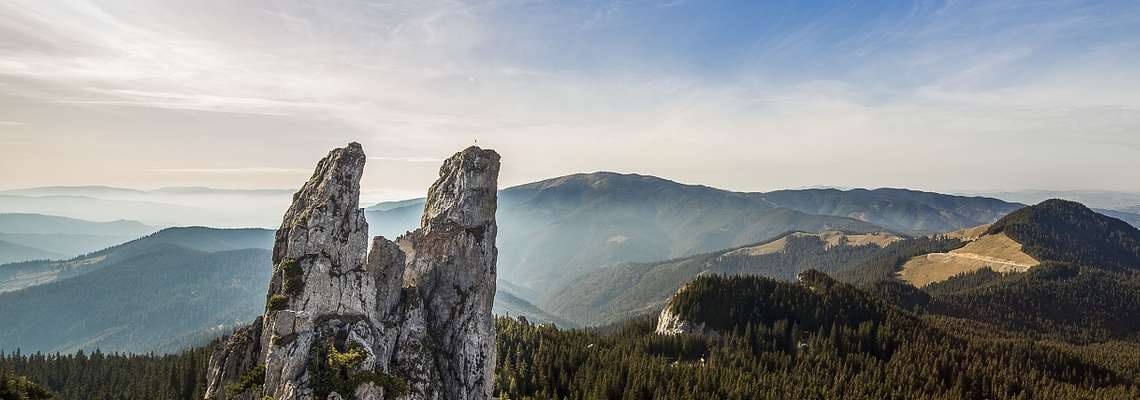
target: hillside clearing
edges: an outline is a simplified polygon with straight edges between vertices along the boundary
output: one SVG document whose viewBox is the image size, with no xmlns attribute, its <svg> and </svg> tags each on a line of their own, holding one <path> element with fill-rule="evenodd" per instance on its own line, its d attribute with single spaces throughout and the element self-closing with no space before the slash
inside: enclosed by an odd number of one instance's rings
<svg viewBox="0 0 1140 400">
<path fill-rule="evenodd" d="M 961 248 L 945 253 L 933 253 L 915 257 L 906 262 L 899 274 L 899 278 L 918 287 L 945 280 L 955 275 L 988 267 L 997 272 L 1023 272 L 1040 263 L 1022 251 L 1022 245 L 1001 233 L 992 235 L 983 236 Z"/>
</svg>

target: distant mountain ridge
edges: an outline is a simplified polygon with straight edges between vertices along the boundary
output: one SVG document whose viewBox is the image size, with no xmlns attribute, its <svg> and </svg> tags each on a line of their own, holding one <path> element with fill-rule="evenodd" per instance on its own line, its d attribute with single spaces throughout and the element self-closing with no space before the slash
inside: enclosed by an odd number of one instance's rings
<svg viewBox="0 0 1140 400">
<path fill-rule="evenodd" d="M 500 190 L 499 218 L 500 228 L 500 273 L 509 280 L 537 289 L 548 288 L 586 271 L 625 262 L 647 262 L 686 256 L 767 240 L 788 231 L 843 230 L 853 232 L 887 231 L 912 234 L 949 231 L 991 222 L 1022 205 L 987 198 L 965 197 L 898 189 L 851 190 L 819 189 L 791 190 L 762 193 L 733 192 L 704 186 L 683 184 L 652 176 L 603 172 L 563 176 Z M 372 232 L 389 237 L 399 235 L 417 223 L 422 212 L 422 198 L 383 203 L 367 208 Z"/>
<path fill-rule="evenodd" d="M 155 231 L 155 228 L 136 221 L 122 219 L 104 222 L 99 222 L 49 215 L 26 213 L 0 213 L 0 232 L 20 234 L 49 234 L 60 233 L 106 235 L 139 235 Z"/>
<path fill-rule="evenodd" d="M 58 253 L 40 249 L 8 241 L 0 240 L 0 264 L 36 260 L 56 259 L 66 257 L 65 255 Z M 1 235 L 0 239 L 4 239 Z"/>
<path fill-rule="evenodd" d="M 167 229 L 99 251 L 63 261 L 33 261 L 0 265 L 0 322 L 0 351 L 20 349 L 27 351 L 72 351 L 99 347 L 106 351 L 167 352 L 202 343 L 222 334 L 262 313 L 272 268 L 269 253 L 274 241 L 274 231 L 266 229 L 224 229 L 200 227 L 180 227 Z M 574 325 L 510 293 L 511 284 L 503 283 L 494 302 L 494 313 L 526 317 L 536 323 L 551 322 L 567 328 Z"/>
<path fill-rule="evenodd" d="M 23 289 L 93 272 L 142 253 L 150 252 L 154 248 L 163 245 L 173 245 L 184 248 L 208 253 L 231 250 L 250 249 L 269 249 L 273 239 L 273 232 L 265 229 L 222 229 L 199 227 L 188 227 L 184 228 L 170 228 L 102 250 L 65 260 L 43 260 L 0 265 L 0 293 Z"/>
<path fill-rule="evenodd" d="M 0 242 L 7 243 L 7 249 L 0 249 L 0 264 L 14 262 L 49 259 L 60 260 L 103 249 L 154 232 L 156 228 L 134 221 L 121 220 L 104 222 L 97 222 L 56 216 L 36 214 L 2 213 L 0 217 Z"/>
<path fill-rule="evenodd" d="M 915 234 L 952 231 L 988 223 L 1024 206 L 992 198 L 980 197 L 964 197 L 904 189 L 880 188 L 876 189 L 853 189 L 847 190 L 825 189 L 785 190 L 764 193 L 763 196 L 774 204 L 812 214 L 848 216 L 901 232 Z"/>
<path fill-rule="evenodd" d="M 500 190 L 497 216 L 499 224 L 499 275 L 505 279 L 536 289 L 550 288 L 578 273 L 603 266 L 632 261 L 646 262 L 704 252 L 769 239 L 789 230 L 814 231 L 834 229 L 858 232 L 881 231 L 882 227 L 847 217 L 813 215 L 773 205 L 758 194 L 732 192 L 699 185 L 687 185 L 651 176 L 602 172 L 589 174 L 575 174 Z M 423 207 L 413 199 L 396 208 L 386 203 L 369 208 L 368 217 L 375 234 L 394 235 L 403 232 L 419 217 Z"/>
<path fill-rule="evenodd" d="M 64 351 L 101 348 L 105 351 L 169 351 L 206 342 L 261 312 L 264 302 L 263 292 L 270 274 L 269 249 L 273 240 L 273 231 L 262 229 L 222 229 L 189 227 L 166 229 L 110 248 L 65 261 L 47 261 L 0 265 L 0 320 L 11 322 L 0 327 L 0 348 L 10 350 L 18 347 L 28 351 Z"/>
<path fill-rule="evenodd" d="M 92 220 L 133 219 L 150 225 L 165 226 L 203 225 L 225 227 L 267 227 L 280 223 L 274 215 L 287 205 L 294 190 L 276 189 L 224 189 L 204 187 L 167 187 L 150 190 L 141 190 L 103 186 L 52 186 L 35 188 L 13 189 L 0 191 L 0 212 L 12 212 L 45 214 Z"/>
</svg>

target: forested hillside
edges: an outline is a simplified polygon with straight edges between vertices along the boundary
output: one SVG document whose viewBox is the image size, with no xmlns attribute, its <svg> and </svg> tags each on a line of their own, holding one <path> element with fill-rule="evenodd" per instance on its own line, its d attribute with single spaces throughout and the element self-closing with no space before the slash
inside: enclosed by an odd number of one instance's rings
<svg viewBox="0 0 1140 400">
<path fill-rule="evenodd" d="M 273 242 L 273 231 L 265 229 L 220 229 L 201 227 L 170 228 L 101 250 L 65 260 L 42 260 L 0 265 L 0 293 L 44 284 L 97 271 L 103 268 L 166 245 L 172 245 L 188 249 L 209 252 L 255 248 L 260 249 L 269 249 Z"/>
<path fill-rule="evenodd" d="M 949 332 L 941 327 L 946 321 L 925 322 L 900 316 L 897 310 L 888 312 L 887 318 L 864 321 L 857 325 L 836 324 L 806 331 L 794 318 L 748 324 L 716 337 L 708 336 L 655 334 L 653 318 L 637 319 L 599 330 L 562 330 L 500 317 L 496 322 L 498 337 L 494 397 L 515 399 L 683 399 L 706 398 L 743 399 L 1060 399 L 1134 399 L 1140 397 L 1140 350 L 1135 343 L 1119 342 L 1082 346 L 1033 341 L 1016 335 Z M 22 375 L 65 398 L 122 399 L 198 399 L 202 390 L 208 348 L 169 356 L 49 355 L 10 355 L 0 359 L 0 369 Z M 808 314 L 825 309 L 805 308 L 794 312 Z M 835 305 L 824 301 L 818 305 L 825 308 Z"/>
<path fill-rule="evenodd" d="M 903 307 L 929 315 L 945 316 L 976 322 L 1029 337 L 1083 344 L 1119 340 L 1137 341 L 1140 321 L 1140 276 L 1136 273 L 1140 262 L 1140 231 L 1122 221 L 1096 213 L 1080 204 L 1061 200 L 1051 200 L 1013 212 L 987 228 L 987 235 L 1006 235 L 1020 244 L 1025 252 L 1044 262 L 1021 273 L 999 273 L 987 267 L 925 286 L 921 291 L 897 281 L 895 275 L 908 257 L 869 263 L 838 273 L 837 278 L 859 284 L 883 299 Z"/>
<path fill-rule="evenodd" d="M 988 233 L 1004 233 L 1024 246 L 1024 251 L 1038 260 L 1058 261 L 1114 269 L 1140 269 L 1140 231 L 1120 220 L 1099 214 L 1078 203 L 1062 200 L 1048 200 L 1037 205 L 1023 208 L 995 222 L 989 229 Z"/>
<path fill-rule="evenodd" d="M 932 313 L 973 320 L 1032 336 L 1076 343 L 1091 343 L 1112 340 L 1140 341 L 1140 275 L 1051 262 L 1032 269 L 1026 273 L 1003 275 L 984 270 L 958 277 L 927 289 L 934 297 L 926 308 Z"/>
<path fill-rule="evenodd" d="M 245 324 L 264 309 L 264 292 L 271 273 L 269 251 L 262 249 L 232 250 L 209 252 L 168 244 L 148 247 L 148 251 L 117 259 L 98 270 L 71 278 L 0 295 L 0 349 L 11 351 L 19 348 L 25 351 L 69 351 L 100 348 L 106 351 L 167 352 L 204 343 L 238 325 Z"/>
<path fill-rule="evenodd" d="M 124 399 L 141 400 L 201 400 L 205 395 L 205 374 L 212 345 L 204 346 L 168 355 L 139 354 L 135 355 L 102 352 L 58 354 L 0 352 L 0 378 L 7 374 L 11 377 L 19 377 L 42 390 L 28 390 L 38 395 L 27 399 L 32 400 L 51 398 L 61 400 L 83 399 L 100 400 Z M 0 384 L 0 400 L 24 399 L 20 397 L 4 397 L 2 384 Z"/>
<path fill-rule="evenodd" d="M 703 274 L 764 276 L 784 280 L 792 280 L 800 272 L 811 269 L 837 274 L 853 281 L 869 282 L 892 277 L 903 262 L 916 255 L 949 250 L 962 246 L 962 242 L 955 239 L 919 238 L 889 242 L 882 247 L 877 244 L 850 244 L 830 245 L 817 234 L 789 233 L 771 241 L 683 258 L 653 263 L 631 263 L 603 269 L 583 275 L 563 287 L 544 296 L 539 304 L 545 309 L 585 325 L 604 325 L 646 313 L 656 313 L 669 297 L 685 283 Z M 753 251 L 757 249 L 771 249 L 773 244 L 780 244 L 778 251 Z"/>
</svg>

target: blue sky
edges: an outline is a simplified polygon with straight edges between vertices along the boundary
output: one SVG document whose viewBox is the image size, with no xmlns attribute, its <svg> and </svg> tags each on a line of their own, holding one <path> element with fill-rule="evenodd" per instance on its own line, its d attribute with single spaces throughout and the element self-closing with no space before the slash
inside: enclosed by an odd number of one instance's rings
<svg viewBox="0 0 1140 400">
<path fill-rule="evenodd" d="M 605 170 L 644 173 L 739 190 L 765 190 L 813 185 L 909 187 L 936 190 L 1094 189 L 1140 191 L 1140 9 L 1138 2 L 1032 1 L 537 1 L 529 0 L 443 1 L 83 1 L 13 1 L 0 6 L 0 169 L 29 171 L 0 182 L 5 187 L 65 184 L 106 184 L 147 187 L 189 184 L 232 187 L 293 187 L 326 149 L 351 140 L 362 142 L 372 158 L 365 184 L 383 198 L 414 194 L 431 181 L 439 160 L 475 140 L 504 154 L 503 183 L 514 184 L 574 172 Z"/>
</svg>

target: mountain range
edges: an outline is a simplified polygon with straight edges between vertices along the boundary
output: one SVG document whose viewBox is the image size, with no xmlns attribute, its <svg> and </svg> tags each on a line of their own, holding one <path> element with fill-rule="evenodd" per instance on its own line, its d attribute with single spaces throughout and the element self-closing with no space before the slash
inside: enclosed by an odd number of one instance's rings
<svg viewBox="0 0 1140 400">
<path fill-rule="evenodd" d="M 1140 230 L 1073 202 L 1054 200 L 1014 211 L 989 224 L 944 234 L 906 236 L 888 232 L 788 232 L 767 240 L 665 261 L 621 264 L 587 273 L 577 285 L 547 297 L 588 310 L 567 323 L 614 323 L 593 329 L 567 330 L 504 317 L 495 321 L 500 348 L 495 380 L 517 384 L 497 386 L 504 393 L 539 397 L 547 391 L 585 396 L 584 389 L 603 392 L 614 383 L 604 378 L 629 370 L 629 380 L 620 385 L 649 396 L 660 391 L 682 399 L 688 392 L 715 393 L 726 388 L 741 392 L 779 393 L 811 386 L 872 399 L 899 392 L 902 397 L 999 398 L 1011 387 L 1030 387 L 1043 398 L 1132 398 L 1137 378 L 1134 366 L 1140 319 Z M 208 228 L 173 228 L 104 253 L 108 265 L 82 275 L 0 295 L 0 320 L 16 322 L 0 328 L 1 348 L 28 342 L 27 350 L 90 348 L 167 351 L 194 344 L 231 328 L 237 310 L 248 308 L 255 314 L 264 308 L 264 296 L 245 292 L 264 292 L 264 278 L 243 276 L 269 272 L 263 261 L 228 263 L 268 252 L 263 249 L 229 250 L 228 240 L 212 240 Z M 909 260 L 966 249 L 983 253 L 994 237 L 1005 237 L 1038 263 L 1023 270 L 998 271 L 985 265 L 916 287 L 901 278 Z M 155 366 L 167 359 L 200 366 L 209 346 L 176 356 L 136 356 L 132 362 Z M 177 237 L 221 251 L 203 252 L 162 239 Z M 72 364 L 104 362 L 75 356 L 36 363 Z M 18 372 L 50 384 L 44 371 L 19 367 Z M 827 386 L 833 379 L 817 370 L 836 371 L 846 377 L 839 386 Z M 548 381 L 529 371 L 555 371 L 566 379 Z M 499 288 L 530 290 L 507 282 Z M 992 380 L 996 386 L 962 384 Z M 500 292 L 495 300 L 518 297 Z M 883 387 L 882 379 L 899 381 Z"/>
<path fill-rule="evenodd" d="M 817 269 L 860 284 L 898 277 L 907 260 L 957 251 L 978 238 L 925 236 L 990 222 L 1012 232 L 1011 223 L 995 224 L 1020 205 L 987 198 L 963 197 L 897 189 L 854 190 L 813 189 L 755 193 L 734 192 L 640 175 L 595 173 L 572 175 L 504 189 L 499 192 L 499 290 L 494 307 L 497 314 L 522 315 L 535 322 L 553 322 L 559 326 L 600 325 L 656 312 L 683 282 L 705 274 L 760 275 L 788 281 L 804 270 Z M 1 345 L 46 350 L 68 350 L 93 346 L 134 351 L 189 344 L 261 313 L 268 268 L 262 254 L 272 245 L 272 231 L 261 229 L 227 230 L 200 228 L 169 228 L 114 247 L 69 259 L 0 264 L 0 304 L 20 304 L 3 317 L 37 326 L 2 336 L 15 338 Z M 0 216 L 0 226 L 21 235 L 38 235 L 64 230 L 85 234 L 138 234 L 155 228 L 133 221 L 98 223 L 38 215 Z M 424 202 L 414 199 L 371 206 L 366 210 L 372 233 L 394 238 L 419 221 Z M 153 326 L 124 325 L 128 320 L 106 318 L 106 312 L 132 314 L 134 323 L 169 325 L 169 321 L 147 317 L 147 310 L 169 310 L 173 306 L 197 318 L 161 335 L 173 341 L 149 342 L 123 338 L 123 332 L 157 332 Z M 209 301 L 188 297 L 204 285 L 226 285 L 232 291 Z M 1080 233 L 1095 238 L 1127 232 L 1119 219 L 1108 230 Z M 1103 215 L 1083 211 L 1072 218 L 1098 221 Z M 67 302 L 69 291 L 85 290 L 82 302 Z M 202 316 L 206 308 L 228 310 L 215 316 Z M 62 333 L 35 337 L 38 329 Z M 196 267 L 205 279 L 194 281 Z M 934 282 L 933 288 L 946 288 L 945 282 Z M 85 312 L 63 312 L 71 307 Z M 986 270 L 980 267 L 958 272 Z"/>
<path fill-rule="evenodd" d="M 0 306 L 0 320 L 9 322 L 0 327 L 0 347 L 7 349 L 21 348 L 27 351 L 71 351 L 100 348 L 106 351 L 170 351 L 203 343 L 234 328 L 264 308 L 264 291 L 270 275 L 269 246 L 273 239 L 273 231 L 261 229 L 218 229 L 195 227 L 191 228 L 171 228 L 101 251 L 67 261 L 45 261 L 0 265 Z"/>
<path fill-rule="evenodd" d="M 815 297 L 834 288 L 842 288 L 843 296 L 860 295 L 859 301 L 820 297 L 828 304 L 865 304 L 883 300 L 917 315 L 959 319 L 950 326 L 988 329 L 1043 339 L 1082 344 L 1119 340 L 1140 341 L 1140 239 L 1140 230 L 1112 217 L 1101 215 L 1078 203 L 1061 200 L 1050 200 L 1018 210 L 981 229 L 979 236 L 967 239 L 970 244 L 996 237 L 1005 238 L 1038 263 L 1021 269 L 1000 269 L 983 265 L 928 283 L 920 289 L 906 284 L 892 274 L 884 276 L 878 269 L 884 266 L 897 273 L 913 267 L 909 264 L 865 262 L 876 257 L 872 256 L 837 270 L 841 280 L 861 284 L 862 289 L 873 296 L 858 293 L 855 288 L 837 283 L 818 270 L 803 270 L 796 276 L 801 285 L 773 291 L 788 279 L 729 279 L 724 276 L 739 275 L 736 271 L 716 270 L 711 275 L 687 273 L 696 280 L 677 286 L 681 290 L 668 297 L 658 330 L 672 332 L 698 329 L 730 330 L 750 322 L 772 322 L 781 318 L 782 307 L 811 307 L 811 301 L 774 304 L 772 299 L 744 299 L 749 295 L 776 296 L 811 288 L 799 296 Z M 821 314 L 831 319 L 860 312 L 832 310 Z M 772 304 L 759 313 L 752 306 L 756 301 Z M 817 255 L 812 257 L 825 269 L 836 270 Z M 790 317 L 801 322 L 814 318 L 808 313 Z M 918 239 L 897 241 L 883 248 L 898 246 Z M 881 276 L 876 280 L 853 279 L 862 275 Z M 771 272 L 744 274 L 750 276 L 771 276 Z M 912 268 L 942 268 L 924 264 Z M 789 255 L 797 251 L 779 249 Z M 839 321 L 857 325 L 860 321 Z M 887 309 L 877 306 L 880 315 Z"/>
<path fill-rule="evenodd" d="M 0 321 L 11 322 L 0 325 L 0 349 L 9 350 L 19 348 L 25 351 L 66 352 L 99 348 L 105 351 L 168 352 L 207 342 L 260 315 L 265 307 L 265 293 L 272 271 L 270 253 L 274 240 L 274 231 L 265 229 L 222 229 L 199 227 L 166 228 L 167 229 L 106 249 L 66 260 L 40 260 L 0 265 Z M 570 322 L 546 312 L 510 292 L 510 284 L 500 286 L 493 305 L 496 314 L 526 317 L 534 322 L 573 326 Z"/>
<path fill-rule="evenodd" d="M 67 259 L 83 254 L 99 250 L 134 239 L 158 229 L 135 221 L 122 220 L 105 222 L 98 222 L 55 216 L 36 214 L 0 214 L 0 264 L 13 262 L 49 259 Z M 11 248 L 24 248 L 22 253 Z"/>
<path fill-rule="evenodd" d="M 768 240 L 790 231 L 892 232 L 902 234 L 920 234 L 949 231 L 991 222 L 1022 205 L 987 198 L 965 197 L 899 189 L 852 190 L 814 189 L 756 193 L 734 192 L 704 186 L 683 184 L 651 176 L 602 172 L 566 176 L 500 190 L 498 215 L 500 228 L 500 278 L 540 291 L 556 287 L 585 272 L 626 262 L 649 262 L 692 255 Z M 374 233 L 388 237 L 404 232 L 417 223 L 422 212 L 422 199 L 370 206 L 367 215 Z"/>
<path fill-rule="evenodd" d="M 51 186 L 0 191 L 0 211 L 18 213 L 36 213 L 99 221 L 123 219 L 137 220 L 149 225 L 163 226 L 268 227 L 279 223 L 279 215 L 274 214 L 288 205 L 293 191 L 273 189 L 223 189 L 203 187 L 171 187 L 152 190 L 141 190 L 104 186 Z"/>
</svg>

